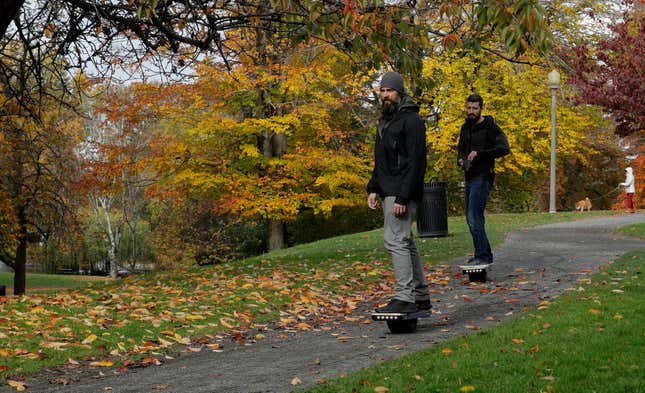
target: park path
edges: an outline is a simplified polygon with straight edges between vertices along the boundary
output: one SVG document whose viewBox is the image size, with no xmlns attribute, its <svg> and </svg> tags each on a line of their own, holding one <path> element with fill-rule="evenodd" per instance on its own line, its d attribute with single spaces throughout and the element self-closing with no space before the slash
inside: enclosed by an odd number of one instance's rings
<svg viewBox="0 0 645 393">
<path fill-rule="evenodd" d="M 546 225 L 511 233 L 504 244 L 494 250 L 496 261 L 486 283 L 470 284 L 458 274 L 457 264 L 464 259 L 455 260 L 447 265 L 430 267 L 427 273 L 451 271 L 454 278 L 449 285 L 432 285 L 433 317 L 419 321 L 417 333 L 404 335 L 391 335 L 384 323 L 367 323 L 372 304 L 365 304 L 352 315 L 352 320 L 330 321 L 328 327 L 310 331 L 265 332 L 266 338 L 251 345 L 238 345 L 231 341 L 218 353 L 208 351 L 183 353 L 159 366 L 154 366 L 121 373 L 114 371 L 82 370 L 75 374 L 71 371 L 45 370 L 34 379 L 27 381 L 28 392 L 167 392 L 250 393 L 288 392 L 296 388 L 302 388 L 394 358 L 437 344 L 463 333 L 491 326 L 545 300 L 551 300 L 567 290 L 578 288 L 581 280 L 628 251 L 645 249 L 645 241 L 619 235 L 614 232 L 617 227 L 645 221 L 645 214 L 639 213 Z M 49 383 L 63 378 L 73 381 L 68 386 Z M 295 377 L 301 382 L 298 386 L 291 385 Z M 11 391 L 4 386 L 0 392 Z"/>
</svg>

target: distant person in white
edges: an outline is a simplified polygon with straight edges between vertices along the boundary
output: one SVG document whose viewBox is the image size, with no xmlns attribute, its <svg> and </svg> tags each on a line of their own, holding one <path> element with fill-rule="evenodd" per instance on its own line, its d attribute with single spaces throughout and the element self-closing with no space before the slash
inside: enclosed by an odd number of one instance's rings
<svg viewBox="0 0 645 393">
<path fill-rule="evenodd" d="M 635 185 L 633 171 L 634 170 L 630 167 L 625 168 L 626 176 L 625 182 L 620 183 L 619 186 L 624 187 L 626 195 L 626 202 L 627 208 L 626 212 L 633 213 L 635 212 L 633 201 L 633 196 L 635 192 Z"/>
</svg>

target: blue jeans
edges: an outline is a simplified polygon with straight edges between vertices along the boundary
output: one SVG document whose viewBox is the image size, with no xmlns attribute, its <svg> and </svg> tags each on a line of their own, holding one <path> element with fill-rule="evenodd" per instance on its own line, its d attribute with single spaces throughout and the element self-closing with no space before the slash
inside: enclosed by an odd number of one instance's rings
<svg viewBox="0 0 645 393">
<path fill-rule="evenodd" d="M 466 219 L 472 236 L 474 248 L 474 257 L 481 260 L 491 263 L 493 262 L 493 256 L 489 242 L 485 230 L 485 220 L 484 213 L 487 200 L 492 187 L 491 181 L 483 177 L 479 177 L 466 181 L 465 186 L 465 203 Z"/>
</svg>

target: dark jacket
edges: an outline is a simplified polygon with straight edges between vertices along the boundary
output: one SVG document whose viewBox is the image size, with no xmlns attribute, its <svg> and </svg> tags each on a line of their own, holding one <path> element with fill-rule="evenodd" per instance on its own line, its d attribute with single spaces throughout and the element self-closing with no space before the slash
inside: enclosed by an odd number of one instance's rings
<svg viewBox="0 0 645 393">
<path fill-rule="evenodd" d="M 494 159 L 510 154 L 510 150 L 506 135 L 502 131 L 491 116 L 484 116 L 484 120 L 480 123 L 473 124 L 468 122 L 464 123 L 461 129 L 458 146 L 458 158 L 465 162 L 468 156 L 471 151 L 477 151 L 477 155 L 471 163 L 469 169 L 465 171 L 465 179 L 470 180 L 474 178 L 481 177 L 487 178 L 492 183 L 494 180 Z"/>
<path fill-rule="evenodd" d="M 374 158 L 374 167 L 371 178 L 367 186 L 368 193 L 377 193 L 383 198 L 389 196 L 396 196 L 395 202 L 406 206 L 409 200 L 421 201 L 423 193 L 423 184 L 427 161 L 426 156 L 427 152 L 426 143 L 425 125 L 418 113 L 420 108 L 408 96 L 404 95 L 392 120 L 388 122 L 380 121 L 377 130 Z"/>
</svg>

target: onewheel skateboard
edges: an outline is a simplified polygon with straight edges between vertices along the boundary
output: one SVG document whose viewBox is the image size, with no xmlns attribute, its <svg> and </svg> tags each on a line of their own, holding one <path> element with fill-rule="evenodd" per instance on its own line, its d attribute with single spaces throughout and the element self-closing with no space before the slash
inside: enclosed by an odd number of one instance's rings
<svg viewBox="0 0 645 393">
<path fill-rule="evenodd" d="M 372 319 L 376 321 L 386 321 L 389 329 L 394 334 L 412 333 L 416 331 L 418 319 L 421 318 L 430 317 L 430 311 L 418 311 L 411 313 L 382 313 L 376 312 L 372 314 Z"/>
<path fill-rule="evenodd" d="M 482 264 L 480 265 L 461 265 L 459 266 L 463 273 L 468 275 L 470 281 L 479 282 L 486 282 L 487 271 L 490 265 L 488 264 Z"/>
</svg>

